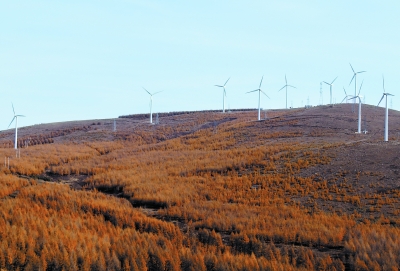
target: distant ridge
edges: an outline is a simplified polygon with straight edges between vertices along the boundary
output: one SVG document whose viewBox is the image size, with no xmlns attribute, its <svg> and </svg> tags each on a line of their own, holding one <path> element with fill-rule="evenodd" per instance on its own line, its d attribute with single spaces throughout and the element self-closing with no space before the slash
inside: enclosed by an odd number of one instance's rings
<svg viewBox="0 0 400 271">
<path fill-rule="evenodd" d="M 221 113 L 221 110 L 200 110 L 196 111 L 184 111 L 166 112 L 158 113 L 159 114 L 160 117 L 164 117 L 171 116 L 187 114 L 200 113 Z M 124 115 L 117 117 L 120 118 L 124 118 L 141 119 L 145 119 L 149 117 L 149 113 L 145 113 L 141 114 L 138 114 Z M 228 114 L 230 112 L 236 112 L 255 111 L 259 109 L 253 108 L 248 108 L 246 109 L 231 109 L 227 110 Z M 152 114 L 158 114 L 154 113 Z"/>
</svg>

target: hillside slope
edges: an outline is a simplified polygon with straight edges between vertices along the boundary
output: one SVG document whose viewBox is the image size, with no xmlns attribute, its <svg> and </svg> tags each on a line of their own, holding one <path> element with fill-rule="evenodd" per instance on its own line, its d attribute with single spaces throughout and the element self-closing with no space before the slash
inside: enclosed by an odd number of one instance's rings
<svg viewBox="0 0 400 271">
<path fill-rule="evenodd" d="M 363 104 L 363 112 L 368 134 L 357 134 L 357 114 L 352 112 L 351 103 L 332 106 L 322 106 L 306 109 L 268 110 L 266 120 L 256 121 L 256 111 L 243 111 L 226 113 L 196 112 L 160 116 L 158 125 L 151 125 L 142 117 L 129 116 L 117 119 L 117 131 L 113 132 L 113 120 L 97 120 L 37 125 L 20 129 L 20 158 L 16 158 L 12 145 L 13 130 L 0 133 L 0 157 L 11 157 L 0 171 L 1 202 L 0 221 L 0 267 L 5 269 L 90 270 L 216 270 L 357 270 L 369 269 L 396 270 L 400 261 L 399 211 L 400 204 L 399 159 L 400 112 L 390 111 L 390 142 L 382 142 L 384 109 Z"/>
</svg>

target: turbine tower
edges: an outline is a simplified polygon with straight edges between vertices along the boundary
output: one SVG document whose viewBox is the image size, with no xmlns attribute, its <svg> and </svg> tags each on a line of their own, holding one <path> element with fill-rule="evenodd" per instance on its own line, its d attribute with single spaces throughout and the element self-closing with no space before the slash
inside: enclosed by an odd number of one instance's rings
<svg viewBox="0 0 400 271">
<path fill-rule="evenodd" d="M 349 95 L 348 95 L 344 87 L 343 88 L 345 95 L 344 99 L 340 102 L 343 103 L 346 99 L 346 104 L 348 99 L 348 98 L 353 96 Z"/>
<path fill-rule="evenodd" d="M 146 89 L 143 87 L 143 88 L 150 96 L 150 122 L 152 125 L 152 100 L 153 96 L 161 92 L 163 91 L 161 91 L 153 93 L 151 93 Z"/>
<path fill-rule="evenodd" d="M 322 82 L 320 82 L 320 105 L 323 105 L 323 95 L 322 86 Z"/>
<path fill-rule="evenodd" d="M 225 103 L 226 91 L 225 87 L 230 78 L 228 78 L 228 79 L 225 83 L 224 85 L 216 85 L 214 86 L 223 88 L 223 111 L 221 112 L 225 113 Z"/>
<path fill-rule="evenodd" d="M 14 116 L 8 127 L 9 128 L 15 119 L 15 145 L 14 147 L 16 151 L 18 148 L 18 140 L 17 142 L 18 138 L 17 136 L 18 128 L 18 117 L 26 117 L 23 115 L 16 115 L 13 104 L 12 103 L 12 107 L 14 115 Z"/>
<path fill-rule="evenodd" d="M 355 71 L 350 63 L 349 63 L 351 68 L 353 72 L 353 76 L 349 84 L 349 86 L 350 86 L 354 78 L 355 85 L 354 83 L 355 87 L 355 92 L 354 96 L 356 96 L 357 82 L 357 74 L 363 73 L 367 71 L 363 71 L 355 72 Z M 353 106 L 353 113 L 354 111 L 354 105 L 356 101 L 354 99 Z"/>
<path fill-rule="evenodd" d="M 385 96 L 385 115 L 384 132 L 384 141 L 387 142 L 388 140 L 388 104 L 387 97 L 390 96 L 395 96 L 391 94 L 386 92 L 385 89 L 384 80 L 384 76 L 383 78 L 383 94 L 381 99 L 378 104 L 379 107 L 379 105 Z"/>
<path fill-rule="evenodd" d="M 286 83 L 279 91 L 285 88 L 286 88 L 286 110 L 287 108 L 287 89 L 288 87 L 297 88 L 291 85 L 288 85 L 287 80 L 286 74 L 285 77 L 285 83 Z"/>
<path fill-rule="evenodd" d="M 260 101 L 261 93 L 262 93 L 269 98 L 267 94 L 263 91 L 261 89 L 262 82 L 263 80 L 263 76 L 262 76 L 259 86 L 259 88 L 255 90 L 247 92 L 248 93 L 254 92 L 258 91 L 259 92 L 258 107 L 258 121 L 260 121 Z"/>
<path fill-rule="evenodd" d="M 330 83 L 329 83 L 325 81 L 323 82 L 326 84 L 330 86 L 330 104 L 332 104 L 332 88 L 333 84 L 338 77 L 337 77 Z"/>
<path fill-rule="evenodd" d="M 361 101 L 362 96 L 360 96 L 360 93 L 363 83 L 362 81 L 358 94 L 358 95 L 355 96 L 350 99 L 357 99 L 358 97 L 359 101 L 359 105 L 358 120 L 358 133 L 361 133 L 361 111 L 362 99 Z"/>
</svg>

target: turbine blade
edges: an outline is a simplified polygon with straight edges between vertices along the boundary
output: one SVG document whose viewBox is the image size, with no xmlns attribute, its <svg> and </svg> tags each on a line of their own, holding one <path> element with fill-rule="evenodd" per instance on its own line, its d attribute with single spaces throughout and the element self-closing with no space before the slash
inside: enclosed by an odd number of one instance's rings
<svg viewBox="0 0 400 271">
<path fill-rule="evenodd" d="M 343 88 L 343 89 L 345 93 L 346 97 L 347 95 L 347 93 L 344 87 Z"/>
<path fill-rule="evenodd" d="M 350 85 L 355 77 L 356 75 L 356 74 L 355 72 L 349 84 Z"/>
<path fill-rule="evenodd" d="M 351 64 L 349 63 L 351 68 L 353 72 L 354 74 L 355 72 Z"/>
<path fill-rule="evenodd" d="M 278 92 L 285 88 L 286 86 L 287 85 L 283 86 L 280 90 L 279 88 Z"/>
<path fill-rule="evenodd" d="M 359 96 L 361 90 L 363 85 L 363 80 L 360 86 L 359 91 L 359 92 L 357 96 Z"/>
<path fill-rule="evenodd" d="M 259 91 L 259 89 L 256 89 L 256 90 L 245 92 L 248 93 Z"/>
<path fill-rule="evenodd" d="M 9 128 L 13 122 L 16 117 L 14 116 L 8 127 Z"/>
<path fill-rule="evenodd" d="M 153 96 L 159 93 L 163 92 L 164 91 L 159 91 L 157 92 L 156 92 L 152 94 Z"/>
<path fill-rule="evenodd" d="M 15 112 L 14 107 L 12 102 L 12 107 L 14 115 L 15 117 Z"/>
<path fill-rule="evenodd" d="M 331 85 L 335 82 L 338 77 L 338 76 L 332 81 Z"/>
<path fill-rule="evenodd" d="M 220 87 L 225 87 L 220 85 L 215 85 L 213 86 Z"/>
<path fill-rule="evenodd" d="M 383 84 L 383 88 L 385 94 L 386 90 L 385 92 L 385 86 L 384 77 L 382 74 Z"/>
<path fill-rule="evenodd" d="M 295 88 L 297 87 L 290 85 L 286 85 L 289 87 Z"/>
<path fill-rule="evenodd" d="M 360 71 L 358 72 L 357 73 L 357 74 L 367 72 L 365 71 Z"/>
<path fill-rule="evenodd" d="M 346 99 L 347 97 L 346 97 L 340 102 L 343 103 Z"/>
<path fill-rule="evenodd" d="M 27 116 L 21 115 L 16 115 L 16 117 L 25 117 Z"/>
<path fill-rule="evenodd" d="M 386 93 L 386 95 L 391 96 L 395 96 L 395 95 L 388 93 Z"/>
<path fill-rule="evenodd" d="M 285 73 L 285 80 L 287 86 L 287 78 Z"/>
<path fill-rule="evenodd" d="M 379 106 L 379 105 L 383 99 L 384 97 L 384 95 L 383 95 L 379 102 L 377 106 Z"/>
<path fill-rule="evenodd" d="M 263 75 L 260 82 L 259 88 L 260 90 L 262 83 L 263 79 Z"/>
<path fill-rule="evenodd" d="M 225 81 L 224 87 L 230 79 L 230 76 L 226 82 Z"/>
<path fill-rule="evenodd" d="M 325 81 L 323 81 L 325 84 L 330 85 L 331 85 L 331 84 Z"/>
<path fill-rule="evenodd" d="M 264 95 L 270 99 L 270 98 L 264 91 L 260 90 Z"/>
<path fill-rule="evenodd" d="M 152 95 L 148 90 L 143 87 L 142 88 L 150 95 Z"/>
</svg>

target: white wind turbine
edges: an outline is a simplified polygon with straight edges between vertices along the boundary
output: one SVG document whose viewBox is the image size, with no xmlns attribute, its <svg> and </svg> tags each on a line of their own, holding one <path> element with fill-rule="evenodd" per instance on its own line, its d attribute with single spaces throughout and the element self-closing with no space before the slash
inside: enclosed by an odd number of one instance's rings
<svg viewBox="0 0 400 271">
<path fill-rule="evenodd" d="M 261 93 L 262 93 L 269 98 L 267 94 L 263 91 L 261 89 L 262 82 L 263 80 L 263 76 L 262 76 L 259 86 L 259 88 L 255 90 L 247 92 L 248 93 L 254 92 L 258 91 L 259 92 L 258 107 L 258 121 L 260 121 L 260 101 Z"/>
<path fill-rule="evenodd" d="M 384 141 L 388 141 L 388 106 L 387 97 L 390 96 L 395 96 L 391 94 L 386 92 L 385 89 L 384 80 L 384 76 L 383 78 L 383 95 L 381 99 L 378 104 L 379 107 L 379 105 L 385 96 L 385 116 L 384 133 Z"/>
<path fill-rule="evenodd" d="M 225 113 L 225 103 L 226 91 L 225 87 L 230 78 L 228 78 L 228 79 L 225 83 L 224 85 L 216 85 L 214 86 L 223 88 L 223 113 Z"/>
<path fill-rule="evenodd" d="M 360 93 L 363 83 L 362 81 L 358 94 L 358 95 L 355 96 L 350 99 L 357 99 L 358 97 L 359 101 L 359 105 L 358 120 L 358 133 L 361 133 L 361 114 L 362 96 L 360 96 Z"/>
<path fill-rule="evenodd" d="M 343 103 L 346 99 L 346 104 L 348 99 L 348 98 L 353 96 L 349 95 L 348 95 L 344 87 L 343 88 L 345 95 L 344 99 L 340 102 Z"/>
<path fill-rule="evenodd" d="M 333 84 L 338 77 L 337 77 L 330 83 L 329 83 L 325 81 L 323 82 L 326 84 L 330 86 L 330 104 L 332 104 L 332 88 Z"/>
<path fill-rule="evenodd" d="M 150 122 L 152 125 L 152 100 L 153 96 L 161 92 L 163 91 L 161 91 L 153 93 L 151 93 L 146 89 L 143 87 L 143 88 L 150 96 Z"/>
<path fill-rule="evenodd" d="M 354 96 L 356 96 L 357 82 L 357 74 L 363 73 L 367 71 L 363 71 L 355 72 L 355 71 L 350 63 L 349 63 L 351 68 L 353 72 L 353 76 L 349 84 L 349 87 L 352 82 L 354 78 L 355 85 L 354 83 L 355 87 L 355 92 Z M 356 101 L 354 100 L 353 107 L 353 111 L 354 109 L 354 105 Z"/>
<path fill-rule="evenodd" d="M 290 87 L 295 88 L 297 88 L 291 85 L 288 85 L 286 75 L 285 76 L 285 83 L 286 83 L 279 91 L 285 88 L 286 88 L 286 110 L 287 108 L 287 88 Z"/>
<path fill-rule="evenodd" d="M 16 115 L 15 112 L 13 104 L 12 103 L 12 107 L 14 115 L 14 116 L 8 127 L 9 128 L 15 119 L 15 142 L 14 147 L 17 151 L 18 147 L 18 139 L 17 135 L 18 129 L 18 117 L 26 117 L 23 115 Z"/>
</svg>

